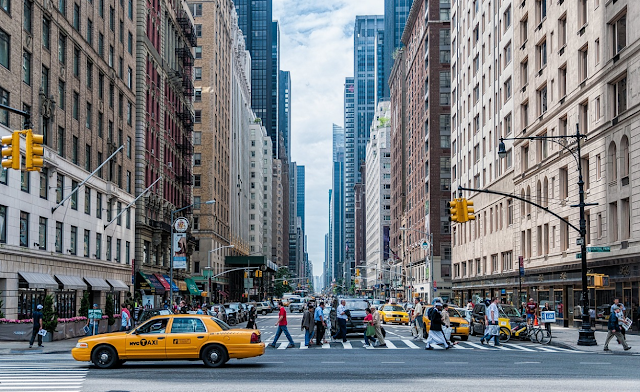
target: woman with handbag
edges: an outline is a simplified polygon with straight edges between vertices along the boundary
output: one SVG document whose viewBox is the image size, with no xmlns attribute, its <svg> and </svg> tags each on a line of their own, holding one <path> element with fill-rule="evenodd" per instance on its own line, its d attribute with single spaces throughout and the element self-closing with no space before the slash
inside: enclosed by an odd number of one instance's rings
<svg viewBox="0 0 640 392">
<path fill-rule="evenodd" d="M 376 332 L 375 326 L 373 324 L 373 317 L 370 309 L 368 308 L 364 311 L 366 311 L 366 315 L 364 319 L 365 328 L 364 337 L 365 342 L 363 347 L 366 348 L 370 346 L 369 339 L 375 344 L 376 340 L 375 336 Z"/>
</svg>

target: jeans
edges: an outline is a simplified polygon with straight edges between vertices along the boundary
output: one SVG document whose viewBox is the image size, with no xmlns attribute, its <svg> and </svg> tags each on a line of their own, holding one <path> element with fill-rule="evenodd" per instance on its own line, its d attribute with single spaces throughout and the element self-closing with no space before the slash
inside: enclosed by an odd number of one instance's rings
<svg viewBox="0 0 640 392">
<path fill-rule="evenodd" d="M 284 326 L 278 326 L 278 328 L 273 342 L 272 345 L 276 344 L 281 334 L 284 332 L 291 345 L 295 344 L 290 334 L 286 325 L 282 325 Z"/>
<path fill-rule="evenodd" d="M 322 322 L 320 321 L 316 321 L 316 335 L 315 333 L 316 339 L 316 343 L 317 345 L 321 345 L 322 341 L 323 336 L 324 338 L 325 332 L 325 328 Z"/>
<path fill-rule="evenodd" d="M 121 332 L 124 331 L 128 331 L 130 327 L 126 326 L 121 326 L 120 330 Z"/>
<path fill-rule="evenodd" d="M 31 336 L 29 345 L 32 346 L 35 340 L 35 339 L 37 335 L 38 346 L 42 346 L 42 335 L 39 334 L 39 325 L 38 327 L 34 327 L 32 331 L 32 336 Z"/>
<path fill-rule="evenodd" d="M 418 334 L 419 338 L 422 339 L 424 335 L 424 321 L 422 318 L 422 316 L 419 316 L 415 318 L 416 323 L 416 327 Z"/>
<path fill-rule="evenodd" d="M 370 344 L 369 342 L 371 339 L 371 342 L 375 344 L 376 342 L 376 340 L 375 336 L 372 336 L 370 337 L 366 335 L 366 331 L 365 329 L 364 335 L 365 345 L 369 345 Z"/>
<path fill-rule="evenodd" d="M 493 337 L 495 340 L 493 345 L 498 346 L 500 345 L 499 338 L 499 327 L 496 325 L 487 325 L 485 328 L 485 334 L 482 338 L 481 341 L 487 340 L 485 341 L 490 342 Z M 494 328 L 498 328 L 497 329 L 498 334 L 494 335 L 493 336 Z"/>
<path fill-rule="evenodd" d="M 347 329 L 346 325 L 347 323 L 347 319 L 339 318 L 337 318 L 339 329 L 335 336 L 334 335 L 334 339 L 338 339 L 342 338 L 343 342 L 347 341 L 346 337 L 347 333 Z"/>
<path fill-rule="evenodd" d="M 313 338 L 314 334 L 314 330 L 312 329 L 305 329 L 305 346 L 309 346 L 309 345 Z"/>
<path fill-rule="evenodd" d="M 97 323 L 95 323 L 95 328 L 94 327 L 94 323 L 89 323 L 88 326 L 89 330 L 86 335 L 86 336 L 90 336 L 94 335 L 94 329 L 95 329 L 95 333 L 96 335 L 99 334 L 99 324 Z"/>
</svg>

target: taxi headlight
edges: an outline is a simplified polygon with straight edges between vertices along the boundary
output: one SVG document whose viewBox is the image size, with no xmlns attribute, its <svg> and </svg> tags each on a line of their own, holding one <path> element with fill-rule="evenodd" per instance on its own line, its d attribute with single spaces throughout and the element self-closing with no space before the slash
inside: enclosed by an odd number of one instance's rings
<svg viewBox="0 0 640 392">
<path fill-rule="evenodd" d="M 507 322 L 505 321 L 501 321 L 500 324 L 502 326 L 506 326 L 507 324 Z"/>
<path fill-rule="evenodd" d="M 467 323 L 462 323 L 461 322 L 460 327 L 464 328 L 468 328 L 469 326 L 469 324 Z"/>
<path fill-rule="evenodd" d="M 80 342 L 78 342 L 75 347 L 78 348 L 88 348 L 88 343 Z"/>
</svg>

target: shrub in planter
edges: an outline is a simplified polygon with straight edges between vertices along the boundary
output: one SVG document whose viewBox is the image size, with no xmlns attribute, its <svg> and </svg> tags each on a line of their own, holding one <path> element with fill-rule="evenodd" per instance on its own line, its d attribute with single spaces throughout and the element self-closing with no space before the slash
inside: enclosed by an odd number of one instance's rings
<svg viewBox="0 0 640 392">
<path fill-rule="evenodd" d="M 89 292 L 84 290 L 83 295 L 83 296 L 81 300 L 81 305 L 78 313 L 79 317 L 88 317 L 88 311 L 90 307 L 89 298 Z"/>
<path fill-rule="evenodd" d="M 109 293 L 106 297 L 105 315 L 107 316 L 109 331 L 114 324 L 115 324 L 114 311 L 113 297 Z"/>
<path fill-rule="evenodd" d="M 58 318 L 57 314 L 54 310 L 53 305 L 53 296 L 48 294 L 45 298 L 43 306 L 43 327 L 49 334 L 53 334 L 56 330 L 58 323 Z"/>
</svg>

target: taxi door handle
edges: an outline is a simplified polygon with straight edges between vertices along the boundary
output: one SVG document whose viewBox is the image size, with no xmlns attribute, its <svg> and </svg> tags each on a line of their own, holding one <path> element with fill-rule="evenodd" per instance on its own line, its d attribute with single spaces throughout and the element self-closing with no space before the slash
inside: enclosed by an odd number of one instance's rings
<svg viewBox="0 0 640 392">
<path fill-rule="evenodd" d="M 157 337 L 158 341 L 159 340 L 165 339 L 165 337 Z"/>
<path fill-rule="evenodd" d="M 205 337 L 203 336 L 197 336 L 198 339 L 202 339 Z"/>
</svg>

